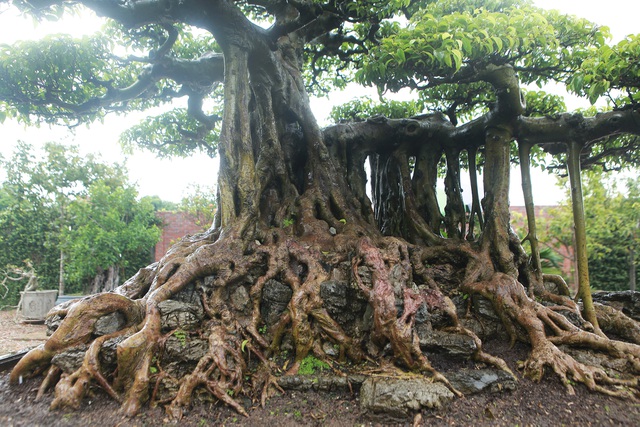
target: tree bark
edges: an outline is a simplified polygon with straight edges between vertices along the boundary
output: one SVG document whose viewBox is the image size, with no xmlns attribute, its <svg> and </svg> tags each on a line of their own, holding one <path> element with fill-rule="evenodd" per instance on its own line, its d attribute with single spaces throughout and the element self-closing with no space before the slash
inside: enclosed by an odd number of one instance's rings
<svg viewBox="0 0 640 427">
<path fill-rule="evenodd" d="M 567 160 L 567 168 L 569 173 L 576 242 L 576 250 L 578 285 L 578 294 L 583 304 L 583 314 L 586 320 L 591 322 L 596 332 L 602 334 L 598 325 L 597 318 L 591 294 L 588 266 L 588 258 L 586 240 L 586 228 L 580 166 L 580 154 L 582 147 L 577 141 L 570 141 Z"/>
</svg>

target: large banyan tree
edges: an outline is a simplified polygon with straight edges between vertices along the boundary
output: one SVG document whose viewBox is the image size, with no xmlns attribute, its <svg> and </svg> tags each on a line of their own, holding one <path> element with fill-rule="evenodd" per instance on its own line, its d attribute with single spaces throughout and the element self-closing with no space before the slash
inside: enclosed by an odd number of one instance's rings
<svg viewBox="0 0 640 427">
<path fill-rule="evenodd" d="M 575 382 L 608 394 L 634 395 L 640 366 L 639 326 L 621 313 L 597 307 L 591 300 L 584 251 L 584 216 L 581 210 L 580 167 L 595 165 L 614 169 L 636 161 L 640 128 L 640 37 L 630 36 L 616 45 L 607 45 L 608 30 L 584 20 L 534 8 L 527 0 L 393 1 L 289 0 L 34 0 L 12 2 L 30 15 L 55 17 L 72 8 L 90 8 L 109 22 L 100 34 L 77 40 L 60 36 L 3 47 L 0 59 L 2 114 L 28 122 L 41 121 L 72 126 L 114 113 L 153 108 L 181 97 L 187 106 L 163 112 L 128 131 L 122 138 L 172 156 L 199 150 L 220 156 L 216 220 L 207 233 L 183 238 L 156 264 L 143 269 L 114 292 L 95 295 L 49 313 L 60 324 L 45 344 L 27 354 L 10 374 L 12 383 L 37 372 L 46 374 L 39 395 L 56 383 L 53 407 L 77 406 L 90 386 L 95 384 L 121 403 L 124 413 L 134 415 L 149 399 L 166 399 L 168 412 L 178 417 L 198 388 L 244 413 L 239 394 L 266 395 L 277 386 L 274 358 L 286 344 L 290 349 L 286 375 L 294 375 L 310 354 L 337 365 L 342 360 L 373 363 L 383 360 L 449 385 L 446 376 L 433 368 L 417 334 L 418 326 L 468 336 L 474 341 L 474 359 L 510 371 L 505 361 L 482 350 L 480 331 L 464 315 L 478 298 L 490 303 L 507 337 L 528 343 L 531 349 L 523 374 L 538 380 L 549 367 L 571 391 Z M 574 197 L 580 288 L 574 301 L 561 278 L 543 275 L 538 249 L 530 173 L 532 163 L 552 166 L 569 173 Z M 353 82 L 376 86 L 382 94 L 410 87 L 417 98 L 409 103 L 353 103 L 341 109 L 343 120 L 322 129 L 310 109 L 309 96 Z M 559 98 L 523 88 L 525 84 L 564 83 L 569 91 L 593 101 L 608 96 L 610 108 L 592 116 L 564 113 Z M 522 242 L 511 228 L 509 208 L 510 167 L 520 164 L 530 232 Z M 619 377 L 569 355 L 570 347 L 587 348 L 623 360 L 632 375 Z M 197 338 L 205 344 L 197 360 L 180 360 L 180 351 L 168 352 L 169 343 Z M 85 354 L 76 368 L 62 373 L 55 357 L 74 347 Z M 170 304 L 191 304 L 192 312 L 181 325 L 166 319 Z M 461 193 L 461 176 L 467 172 L 471 183 L 471 203 L 467 207 Z M 439 202 L 435 185 L 443 176 L 447 203 Z M 370 110 L 386 113 L 363 119 Z"/>
</svg>

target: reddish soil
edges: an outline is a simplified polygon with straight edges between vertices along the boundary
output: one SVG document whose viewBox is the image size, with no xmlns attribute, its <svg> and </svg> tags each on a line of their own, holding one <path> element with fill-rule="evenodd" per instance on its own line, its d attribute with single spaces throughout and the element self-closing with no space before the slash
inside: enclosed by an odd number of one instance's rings
<svg viewBox="0 0 640 427">
<path fill-rule="evenodd" d="M 423 411 L 418 421 L 411 417 L 404 420 L 393 420 L 374 418 L 360 411 L 357 392 L 310 392 L 289 391 L 284 395 L 271 398 L 264 409 L 246 399 L 242 402 L 251 417 L 246 418 L 215 402 L 201 402 L 196 404 L 178 424 L 182 426 L 276 426 L 281 427 L 302 425 L 319 426 L 410 425 L 415 421 L 421 425 L 450 426 L 633 426 L 640 425 L 640 403 L 636 401 L 622 400 L 588 392 L 583 386 L 577 386 L 575 395 L 569 397 L 558 380 L 550 372 L 539 385 L 521 377 L 516 391 L 493 394 L 484 393 L 455 400 L 447 407 L 438 411 Z M 84 400 L 85 404 L 79 411 L 48 411 L 53 394 L 49 393 L 39 402 L 34 401 L 39 384 L 39 379 L 30 380 L 21 385 L 9 387 L 8 372 L 0 372 L 0 426 L 10 427 L 15 426 L 160 426 L 172 424 L 161 408 L 147 408 L 133 419 L 124 418 L 118 411 L 119 405 L 98 390 Z M 0 353 L 37 344 L 44 338 L 44 326 L 15 324 L 11 313 L 1 312 L 1 326 Z M 486 349 L 494 354 L 502 355 L 512 368 L 527 355 L 527 346 L 520 345 L 510 351 L 504 342 L 491 342 L 486 344 Z M 446 358 L 433 357 L 434 366 L 445 372 L 461 364 Z M 35 335 L 38 331 L 42 334 L 38 340 Z M 468 367 L 474 364 L 461 362 Z"/>
</svg>

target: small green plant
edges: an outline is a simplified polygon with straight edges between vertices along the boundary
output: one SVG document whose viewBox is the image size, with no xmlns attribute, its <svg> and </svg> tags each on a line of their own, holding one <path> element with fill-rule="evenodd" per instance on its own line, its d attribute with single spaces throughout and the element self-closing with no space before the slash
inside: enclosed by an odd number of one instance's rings
<svg viewBox="0 0 640 427">
<path fill-rule="evenodd" d="M 262 325 L 258 330 L 258 331 L 261 335 L 265 335 L 267 331 L 267 327 L 266 325 Z"/>
<path fill-rule="evenodd" d="M 327 370 L 331 367 L 327 363 L 311 355 L 306 356 L 301 362 L 300 367 L 298 373 L 301 375 L 313 375 L 317 372 Z"/>
<path fill-rule="evenodd" d="M 156 367 L 152 366 L 149 369 L 151 374 L 155 374 L 159 371 L 158 370 Z"/>
<path fill-rule="evenodd" d="M 178 329 L 173 334 L 174 337 L 178 339 L 182 347 L 185 347 L 186 345 L 187 334 L 184 330 Z"/>
<path fill-rule="evenodd" d="M 342 223 L 342 224 L 346 224 L 347 222 L 347 220 L 343 218 L 338 221 Z"/>
<path fill-rule="evenodd" d="M 301 419 L 302 418 L 302 414 L 300 410 L 295 410 L 294 413 L 294 417 L 297 418 Z"/>
<path fill-rule="evenodd" d="M 207 423 L 206 419 L 202 418 L 201 418 L 198 423 L 198 427 L 203 427 L 207 425 Z"/>
<path fill-rule="evenodd" d="M 294 224 L 294 219 L 292 218 L 286 218 L 288 219 L 284 219 L 282 223 L 284 229 Z"/>
</svg>

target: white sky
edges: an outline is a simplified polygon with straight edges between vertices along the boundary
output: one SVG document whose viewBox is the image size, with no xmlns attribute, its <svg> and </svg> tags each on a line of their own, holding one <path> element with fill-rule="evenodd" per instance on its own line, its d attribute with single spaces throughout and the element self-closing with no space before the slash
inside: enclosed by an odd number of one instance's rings
<svg viewBox="0 0 640 427">
<path fill-rule="evenodd" d="M 160 160 L 151 153 L 138 151 L 127 158 L 130 180 L 137 183 L 140 195 L 157 195 L 167 201 L 179 201 L 184 195 L 189 184 L 198 184 L 208 186 L 215 184 L 217 177 L 217 160 L 200 155 L 184 159 Z M 122 116 L 108 116 L 103 124 L 97 123 L 88 128 L 82 126 L 72 133 L 62 127 L 26 128 L 8 119 L 2 126 L 2 139 L 0 143 L 0 152 L 6 157 L 10 155 L 17 141 L 21 140 L 37 145 L 50 141 L 79 145 L 82 151 L 99 153 L 105 161 L 121 161 L 125 159 L 117 142 L 120 133 L 143 117 L 144 113 Z M 535 0 L 536 5 L 545 8 L 556 8 L 563 12 L 580 16 L 610 27 L 615 42 L 628 34 L 639 32 L 640 0 L 630 0 Z M 45 34 L 63 32 L 78 36 L 92 33 L 103 22 L 92 14 L 84 14 L 80 17 L 70 17 L 61 22 L 48 22 L 35 27 L 30 18 L 22 18 L 11 9 L 0 11 L 0 44 L 9 44 L 22 39 L 36 39 Z M 555 178 L 547 174 L 539 173 L 534 180 L 535 202 L 540 205 L 556 204 L 563 196 L 563 190 L 555 187 Z M 327 100 L 313 101 L 312 106 L 321 124 L 325 121 L 331 106 L 331 100 L 341 104 L 363 92 L 350 90 L 345 93 L 336 93 Z M 523 205 L 520 187 L 520 174 L 515 170 L 512 177 L 511 205 Z M 568 102 L 570 109 L 578 106 L 573 102 Z"/>
</svg>

